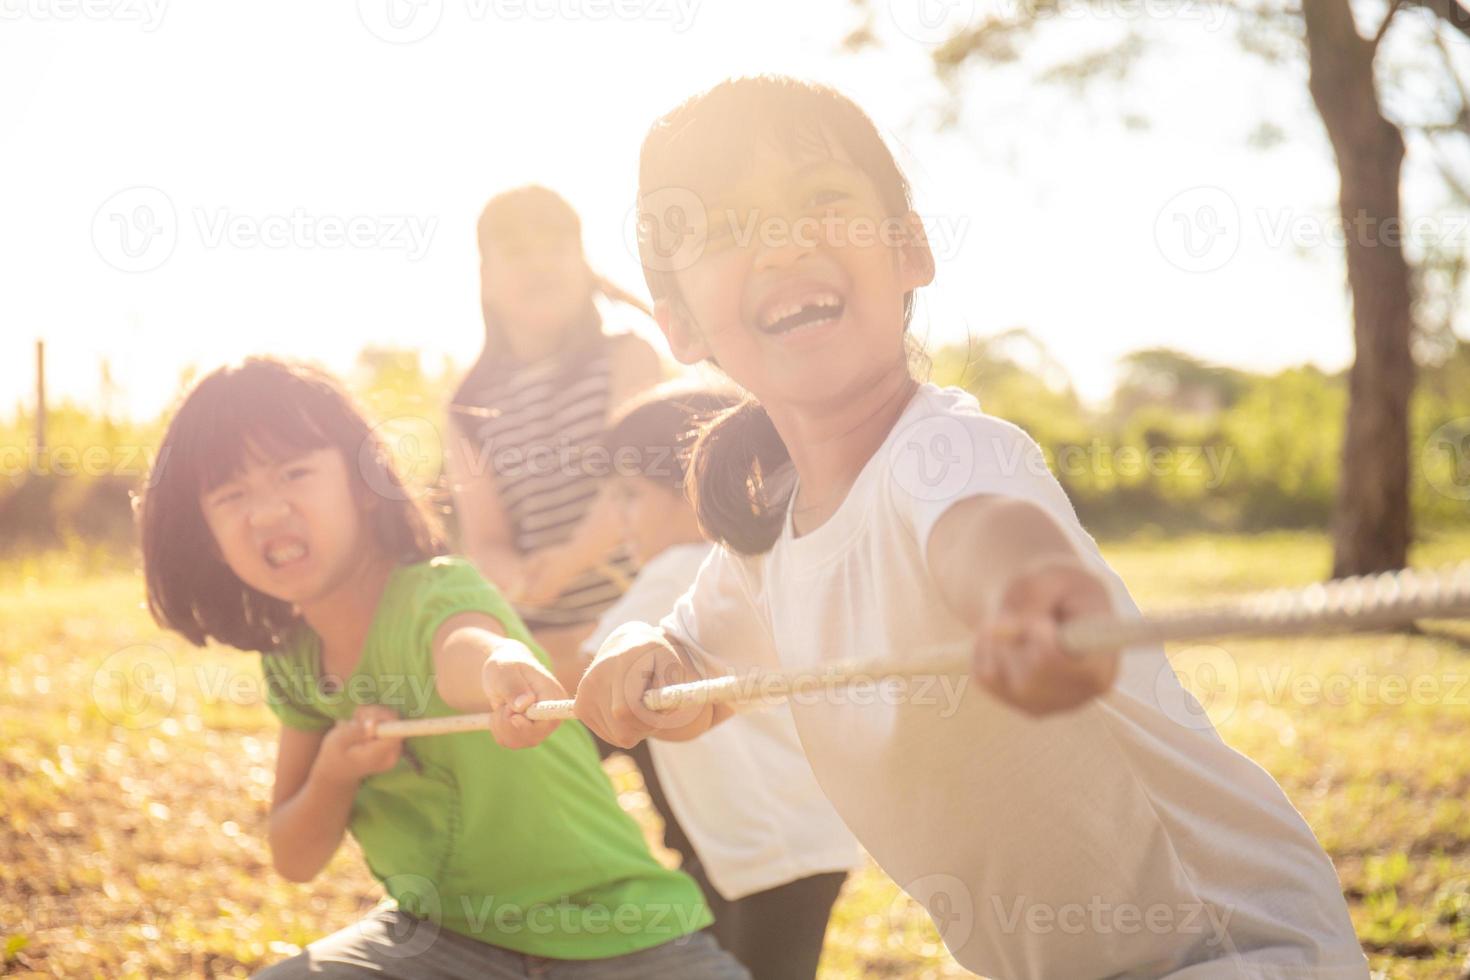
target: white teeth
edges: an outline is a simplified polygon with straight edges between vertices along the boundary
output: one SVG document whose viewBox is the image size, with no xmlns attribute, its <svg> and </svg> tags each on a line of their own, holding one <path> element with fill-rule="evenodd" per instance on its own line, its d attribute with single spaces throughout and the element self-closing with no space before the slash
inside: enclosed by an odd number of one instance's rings
<svg viewBox="0 0 1470 980">
<path fill-rule="evenodd" d="M 834 309 L 840 307 L 842 303 L 841 298 L 828 292 L 799 302 L 786 303 L 768 310 L 761 319 L 761 325 L 762 329 L 768 329 L 777 323 L 808 308 L 827 308 Z"/>
<path fill-rule="evenodd" d="M 776 308 L 768 313 L 763 322 L 763 326 L 768 327 L 779 321 L 800 312 L 800 307 L 796 305 L 787 305 Z"/>
<path fill-rule="evenodd" d="M 298 560 L 306 555 L 306 546 L 299 542 L 295 542 L 274 547 L 268 550 L 266 557 L 269 563 L 276 567 Z"/>
</svg>

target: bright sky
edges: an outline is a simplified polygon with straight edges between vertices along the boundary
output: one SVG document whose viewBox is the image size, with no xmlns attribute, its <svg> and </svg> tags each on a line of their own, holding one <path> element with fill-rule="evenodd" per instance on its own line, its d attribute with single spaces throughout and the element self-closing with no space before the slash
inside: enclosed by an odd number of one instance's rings
<svg viewBox="0 0 1470 980">
<path fill-rule="evenodd" d="M 1337 180 L 1298 71 L 1265 69 L 1202 6 L 1150 26 L 1174 43 L 1131 84 L 1085 93 L 1031 83 L 1024 68 L 968 74 L 960 123 L 941 132 L 922 10 L 974 15 L 966 0 L 875 0 L 877 33 L 889 43 L 860 55 L 840 53 L 838 43 L 859 17 L 847 0 L 367 0 L 350 3 L 168 4 L 167 0 L 0 0 L 0 145 L 7 176 L 0 189 L 0 414 L 29 403 L 33 339 L 47 339 L 51 396 L 96 403 L 100 359 L 109 358 L 123 413 L 147 417 L 165 406 L 185 364 L 206 368 L 255 351 L 306 357 L 344 371 L 364 344 L 420 347 L 432 367 L 443 354 L 467 364 L 481 340 L 473 228 L 478 209 L 493 192 L 530 180 L 558 189 L 581 211 L 592 264 L 619 282 L 644 289 L 626 231 L 639 143 L 650 121 L 688 95 L 728 75 L 778 70 L 834 83 L 852 95 L 900 147 L 941 260 L 938 280 L 924 297 L 916 327 L 932 344 L 1024 325 L 1050 346 L 1087 398 L 1108 393 L 1119 354 L 1164 344 L 1227 363 L 1263 369 L 1307 361 L 1341 368 L 1352 352 L 1339 251 L 1291 244 L 1333 211 Z M 1122 12 L 1053 26 L 1064 44 L 1103 43 L 1149 3 L 1118 1 Z M 1245 136 L 1264 118 L 1292 130 L 1290 142 L 1266 153 L 1248 148 Z M 1118 107 L 1150 117 L 1149 131 L 1125 132 Z"/>
</svg>

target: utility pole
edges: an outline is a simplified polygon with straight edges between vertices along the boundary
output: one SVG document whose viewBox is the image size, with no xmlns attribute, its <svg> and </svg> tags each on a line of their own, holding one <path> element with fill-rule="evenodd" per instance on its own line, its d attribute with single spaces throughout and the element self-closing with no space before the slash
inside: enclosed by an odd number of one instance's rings
<svg viewBox="0 0 1470 980">
<path fill-rule="evenodd" d="M 36 453 L 38 458 L 43 457 L 46 451 L 46 405 L 45 380 L 44 341 L 39 339 L 36 342 L 36 400 L 35 431 Z"/>
</svg>

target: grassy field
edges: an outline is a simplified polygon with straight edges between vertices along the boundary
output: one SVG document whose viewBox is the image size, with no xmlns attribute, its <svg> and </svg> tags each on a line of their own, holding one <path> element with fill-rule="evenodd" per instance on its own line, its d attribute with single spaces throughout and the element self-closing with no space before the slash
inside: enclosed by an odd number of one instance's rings
<svg viewBox="0 0 1470 980">
<path fill-rule="evenodd" d="M 313 884 L 298 887 L 273 875 L 265 841 L 265 818 L 272 780 L 275 727 L 259 696 L 254 656 L 192 649 L 156 631 L 140 606 L 141 584 L 133 573 L 67 557 L 0 565 L 0 973 L 18 976 L 238 976 L 277 959 L 366 912 L 381 895 L 350 844 Z M 1367 635 L 1323 641 L 1255 642 L 1173 650 L 1176 670 L 1197 693 L 1227 740 L 1273 772 L 1335 860 L 1358 932 L 1376 970 L 1391 978 L 1455 977 L 1470 950 L 1470 626 L 1431 623 L 1423 635 Z M 1145 609 L 1320 579 L 1329 567 L 1328 545 L 1318 535 L 1279 535 L 1117 543 L 1104 549 Z M 923 913 L 871 867 L 848 883 L 829 931 L 822 969 L 825 977 L 938 977 L 967 975 L 948 959 Z M 1428 565 L 1470 556 L 1470 532 L 1420 544 L 1414 562 Z M 625 804 L 645 819 L 648 811 L 636 775 L 614 761 L 609 768 Z"/>
</svg>

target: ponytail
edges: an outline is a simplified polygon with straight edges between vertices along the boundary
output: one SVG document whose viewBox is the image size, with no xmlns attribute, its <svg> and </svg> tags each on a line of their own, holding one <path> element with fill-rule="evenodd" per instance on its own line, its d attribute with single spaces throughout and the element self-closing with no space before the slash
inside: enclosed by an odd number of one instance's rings
<svg viewBox="0 0 1470 980">
<path fill-rule="evenodd" d="M 620 302 L 641 312 L 651 319 L 655 316 L 650 306 L 632 293 L 624 289 L 601 275 L 593 273 L 594 288 L 610 301 Z"/>
<path fill-rule="evenodd" d="M 708 537 L 743 555 L 757 555 L 771 550 L 780 535 L 795 481 L 789 452 L 765 409 L 756 401 L 749 399 L 721 413 L 701 431 L 693 449 L 687 487 L 702 531 Z"/>
</svg>

